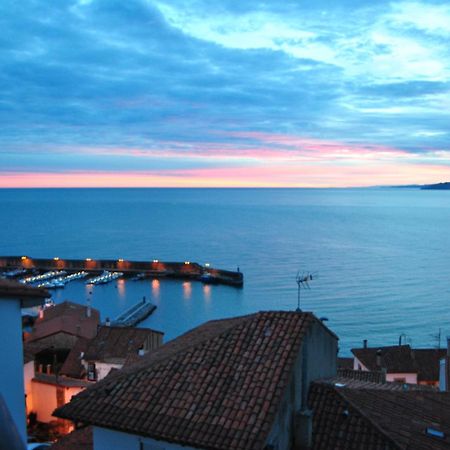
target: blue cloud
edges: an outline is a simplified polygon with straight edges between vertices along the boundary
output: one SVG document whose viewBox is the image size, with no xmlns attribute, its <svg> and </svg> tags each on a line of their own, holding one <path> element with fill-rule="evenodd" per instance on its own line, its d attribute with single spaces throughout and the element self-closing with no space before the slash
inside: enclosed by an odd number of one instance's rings
<svg viewBox="0 0 450 450">
<path fill-rule="evenodd" d="M 436 18 L 447 14 L 446 3 L 391 2 L 318 1 L 311 4 L 295 1 L 208 2 L 204 1 L 165 2 L 93 0 L 89 1 L 49 2 L 25 1 L 20 2 L 4 1 L 0 7 L 0 122 L 0 161 L 5 170 L 32 167 L 46 168 L 84 167 L 82 161 L 71 153 L 77 148 L 131 147 L 150 153 L 163 148 L 170 153 L 200 143 L 233 144 L 237 149 L 247 143 L 229 134 L 237 131 L 279 133 L 349 142 L 359 142 L 395 146 L 413 153 L 435 148 L 448 148 L 450 114 L 446 100 L 450 87 L 450 52 L 447 45 L 445 31 Z M 99 168 L 135 168 L 137 159 L 125 156 L 109 161 L 110 156 L 91 155 L 92 164 Z M 179 159 L 175 166 L 209 165 L 207 161 Z M 160 164 L 167 168 L 176 164 L 169 158 Z M 39 148 L 41 152 L 38 158 L 32 148 Z"/>
</svg>

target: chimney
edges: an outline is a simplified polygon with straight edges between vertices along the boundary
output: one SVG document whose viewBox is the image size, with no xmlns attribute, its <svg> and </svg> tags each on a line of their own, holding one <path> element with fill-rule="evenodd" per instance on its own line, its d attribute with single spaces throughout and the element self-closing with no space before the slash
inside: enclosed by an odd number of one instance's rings
<svg viewBox="0 0 450 450">
<path fill-rule="evenodd" d="M 382 350 L 380 349 L 379 348 L 376 352 L 376 364 L 377 368 L 381 368 L 381 364 Z"/>
<path fill-rule="evenodd" d="M 368 345 L 368 341 L 369 340 L 365 339 L 363 341 L 363 348 L 366 349 L 367 349 Z"/>
<path fill-rule="evenodd" d="M 108 316 L 105 321 L 105 326 L 109 327 L 111 326 L 111 322 Z"/>
</svg>

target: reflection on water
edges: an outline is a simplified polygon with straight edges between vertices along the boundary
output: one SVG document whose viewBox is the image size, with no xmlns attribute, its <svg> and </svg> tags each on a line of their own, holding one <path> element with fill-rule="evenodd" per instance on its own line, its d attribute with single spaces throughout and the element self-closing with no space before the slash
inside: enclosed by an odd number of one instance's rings
<svg viewBox="0 0 450 450">
<path fill-rule="evenodd" d="M 120 300 L 124 300 L 126 297 L 126 283 L 124 279 L 118 279 L 117 282 L 117 286 L 116 284 L 118 296 Z"/>
<path fill-rule="evenodd" d="M 183 289 L 183 298 L 187 300 L 191 299 L 192 295 L 192 283 L 188 281 L 186 281 L 182 283 Z"/>
<path fill-rule="evenodd" d="M 205 300 L 209 302 L 211 299 L 211 285 L 204 284 L 203 287 L 203 295 Z"/>
<path fill-rule="evenodd" d="M 152 297 L 156 299 L 159 299 L 160 297 L 160 281 L 157 279 L 153 279 L 151 285 L 152 293 Z"/>
</svg>

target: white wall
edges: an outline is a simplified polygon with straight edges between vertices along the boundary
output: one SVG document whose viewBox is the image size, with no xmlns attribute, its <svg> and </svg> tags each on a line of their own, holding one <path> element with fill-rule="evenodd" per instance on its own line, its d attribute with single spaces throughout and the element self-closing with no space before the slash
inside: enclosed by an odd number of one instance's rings
<svg viewBox="0 0 450 450">
<path fill-rule="evenodd" d="M 26 425 L 25 402 L 24 383 L 23 360 L 22 328 L 21 317 L 20 300 L 12 299 L 2 298 L 0 301 L 0 315 L 2 322 L 0 329 L 0 391 L 4 399 L 21 437 L 26 443 Z"/>
<path fill-rule="evenodd" d="M 397 381 L 394 379 L 400 379 L 404 378 L 406 383 L 411 384 L 417 384 L 417 374 L 413 373 L 387 373 L 386 376 L 386 381 L 388 382 L 392 382 Z"/>
<path fill-rule="evenodd" d="M 110 364 L 98 362 L 95 363 L 97 374 L 97 380 L 99 381 L 106 377 L 112 368 L 118 369 L 122 368 L 123 364 Z"/>
<path fill-rule="evenodd" d="M 93 433 L 94 443 L 93 450 L 141 450 L 140 444 L 143 443 L 143 447 L 142 450 L 197 450 L 192 447 L 183 446 L 163 441 L 160 441 L 120 432 L 99 427 L 93 427 Z"/>
<path fill-rule="evenodd" d="M 24 365 L 24 385 L 26 397 L 26 406 L 27 414 L 33 410 L 32 393 L 32 380 L 34 377 L 34 359 L 25 364 Z"/>
</svg>

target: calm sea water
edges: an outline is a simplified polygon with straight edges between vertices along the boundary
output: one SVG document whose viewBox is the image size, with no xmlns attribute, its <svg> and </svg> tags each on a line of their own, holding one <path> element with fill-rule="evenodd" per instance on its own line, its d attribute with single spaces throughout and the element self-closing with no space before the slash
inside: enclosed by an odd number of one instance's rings
<svg viewBox="0 0 450 450">
<path fill-rule="evenodd" d="M 311 290 L 302 292 L 302 309 L 312 311 L 318 316 L 328 318 L 328 326 L 339 335 L 341 352 L 345 355 L 367 337 L 370 345 L 394 345 L 402 332 L 417 347 L 434 346 L 440 328 L 443 339 L 450 333 L 450 192 L 407 189 L 257 189 L 80 189 L 34 190 L 0 190 L 0 254 L 38 257 L 130 259 L 209 262 L 213 266 L 234 271 L 238 265 L 245 276 L 244 289 L 222 286 L 206 286 L 200 283 L 167 280 L 124 281 L 88 289 L 83 282 L 75 282 L 54 293 L 55 301 L 66 299 L 84 303 L 90 294 L 94 305 L 105 316 L 113 317 L 145 295 L 158 305 L 156 312 L 142 324 L 166 332 L 166 341 L 207 320 L 233 316 L 269 309 L 295 310 L 297 303 L 296 274 L 298 270 L 317 272 L 318 277 L 311 284 Z"/>
</svg>

